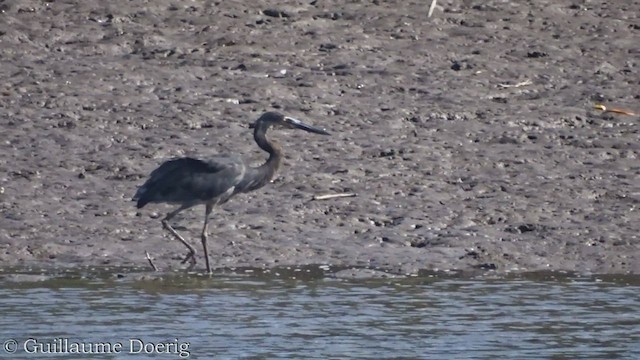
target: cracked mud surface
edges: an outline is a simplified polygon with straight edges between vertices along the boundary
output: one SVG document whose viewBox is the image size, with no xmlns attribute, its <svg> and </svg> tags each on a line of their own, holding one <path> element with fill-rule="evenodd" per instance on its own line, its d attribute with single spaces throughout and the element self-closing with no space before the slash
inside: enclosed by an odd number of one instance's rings
<svg viewBox="0 0 640 360">
<path fill-rule="evenodd" d="M 237 152 L 256 165 L 267 158 L 255 145 L 247 125 L 267 110 L 276 110 L 331 130 L 331 138 L 287 130 L 269 133 L 285 146 L 286 161 L 276 180 L 264 189 L 236 197 L 213 213 L 209 246 L 214 267 L 326 264 L 375 268 L 393 271 L 494 269 L 500 271 L 560 270 L 602 273 L 640 273 L 640 159 L 639 118 L 594 110 L 594 102 L 640 111 L 639 37 L 640 3 L 576 1 L 441 1 L 432 18 L 426 16 L 428 5 L 421 1 L 289 1 L 277 6 L 267 2 L 129 2 L 4 0 L 0 2 L 0 152 L 0 266 L 145 266 L 145 249 L 162 269 L 178 269 L 185 247 L 162 231 L 159 219 L 172 207 L 152 204 L 137 212 L 130 198 L 147 175 L 163 161 L 176 156 Z M 174 221 L 178 230 L 200 250 L 199 236 L 204 208 L 187 211 Z M 311 201 L 314 194 L 353 192 L 357 197 Z M 198 268 L 205 268 L 200 252 Z"/>
</svg>

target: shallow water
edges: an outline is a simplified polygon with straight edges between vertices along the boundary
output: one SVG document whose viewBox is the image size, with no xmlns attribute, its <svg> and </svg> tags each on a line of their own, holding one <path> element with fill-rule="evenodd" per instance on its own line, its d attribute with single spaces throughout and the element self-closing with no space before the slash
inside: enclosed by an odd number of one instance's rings
<svg viewBox="0 0 640 360">
<path fill-rule="evenodd" d="M 564 278 L 530 276 L 510 279 L 466 279 L 432 276 L 392 279 L 348 280 L 323 276 L 309 269 L 298 272 L 226 274 L 210 277 L 184 275 L 142 278 L 129 274 L 123 277 L 59 278 L 33 282 L 4 281 L 0 290 L 2 313 L 0 320 L 0 338 L 6 348 L 0 350 L 0 357 L 21 358 L 41 358 L 43 351 L 55 352 L 46 358 L 70 358 L 73 350 L 86 352 L 73 358 L 119 358 L 124 356 L 165 359 L 312 358 L 320 359 L 333 358 L 523 359 L 640 358 L 640 288 L 637 279 Z M 110 354 L 87 355 L 90 351 Z"/>
</svg>

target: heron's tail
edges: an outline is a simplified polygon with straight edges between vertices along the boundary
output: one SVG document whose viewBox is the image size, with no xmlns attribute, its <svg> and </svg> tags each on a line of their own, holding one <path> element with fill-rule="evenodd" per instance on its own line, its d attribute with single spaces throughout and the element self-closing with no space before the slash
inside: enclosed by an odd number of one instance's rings
<svg viewBox="0 0 640 360">
<path fill-rule="evenodd" d="M 149 199 L 147 199 L 147 196 L 144 196 L 146 191 L 146 189 L 144 186 L 140 187 L 132 198 L 131 200 L 137 202 L 136 207 L 139 209 L 143 207 L 148 203 L 149 203 Z"/>
</svg>

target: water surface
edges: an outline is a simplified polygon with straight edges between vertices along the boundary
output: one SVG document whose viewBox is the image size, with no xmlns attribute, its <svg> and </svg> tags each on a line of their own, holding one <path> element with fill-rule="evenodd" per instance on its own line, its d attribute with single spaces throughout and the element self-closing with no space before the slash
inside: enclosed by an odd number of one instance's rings
<svg viewBox="0 0 640 360">
<path fill-rule="evenodd" d="M 211 277 L 179 275 L 137 279 L 130 274 L 120 279 L 114 276 L 57 278 L 38 282 L 4 281 L 0 290 L 2 313 L 0 320 L 0 340 L 17 349 L 15 353 L 0 352 L 0 358 L 102 358 L 211 359 L 265 358 L 360 359 L 400 358 L 449 359 L 549 359 L 640 358 L 640 286 L 635 278 L 561 278 L 532 276 L 508 279 L 466 279 L 432 276 L 385 279 L 348 280 L 328 277 L 310 268 L 238 275 L 229 273 Z M 84 346 L 85 354 L 73 356 L 71 346 Z M 102 355 L 86 355 L 91 350 L 101 350 Z"/>
</svg>

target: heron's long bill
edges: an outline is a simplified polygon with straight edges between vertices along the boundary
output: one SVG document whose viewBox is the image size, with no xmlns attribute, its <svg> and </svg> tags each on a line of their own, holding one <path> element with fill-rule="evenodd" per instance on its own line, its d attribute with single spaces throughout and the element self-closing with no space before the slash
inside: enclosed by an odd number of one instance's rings
<svg viewBox="0 0 640 360">
<path fill-rule="evenodd" d="M 301 121 L 294 118 L 289 117 L 285 117 L 285 121 L 293 127 L 299 129 L 304 130 L 308 132 L 319 134 L 327 135 L 331 135 L 328 132 L 323 129 L 306 124 Z"/>
</svg>

